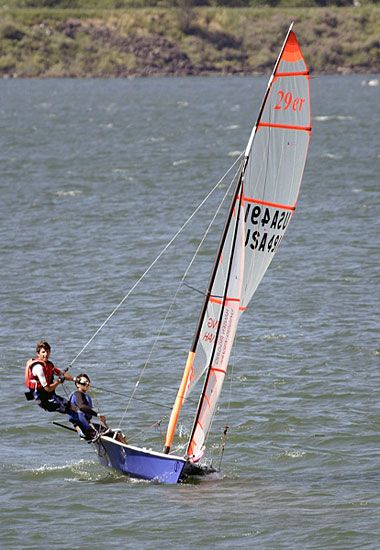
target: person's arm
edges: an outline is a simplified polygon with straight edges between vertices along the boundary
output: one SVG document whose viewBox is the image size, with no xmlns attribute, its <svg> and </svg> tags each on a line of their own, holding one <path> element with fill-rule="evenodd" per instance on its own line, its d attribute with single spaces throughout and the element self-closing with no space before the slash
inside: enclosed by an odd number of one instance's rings
<svg viewBox="0 0 380 550">
<path fill-rule="evenodd" d="M 94 416 L 98 416 L 98 413 L 94 410 L 87 404 L 83 393 L 79 391 L 77 392 L 76 393 L 76 402 L 78 409 L 88 415 Z"/>
<path fill-rule="evenodd" d="M 60 383 L 60 381 L 58 380 L 50 384 L 47 384 L 47 383 L 43 369 L 42 365 L 38 363 L 33 367 L 32 371 L 34 376 L 36 376 L 39 380 L 44 390 L 49 393 L 53 392 Z"/>
<path fill-rule="evenodd" d="M 85 396 L 82 392 L 78 391 L 77 391 L 75 395 L 76 395 L 76 401 L 78 409 L 88 415 L 95 416 L 93 417 L 98 417 L 100 422 L 106 425 L 106 418 L 105 416 L 98 413 L 89 406 L 86 401 Z"/>
</svg>

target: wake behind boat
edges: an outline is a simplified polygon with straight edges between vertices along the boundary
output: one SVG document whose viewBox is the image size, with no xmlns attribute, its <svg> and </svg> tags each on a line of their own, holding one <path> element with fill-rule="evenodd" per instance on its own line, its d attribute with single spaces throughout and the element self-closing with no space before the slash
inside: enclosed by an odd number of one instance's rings
<svg viewBox="0 0 380 550">
<path fill-rule="evenodd" d="M 226 374 L 230 355 L 240 317 L 245 311 L 280 244 L 295 210 L 307 155 L 311 130 L 309 72 L 291 24 L 270 79 L 257 120 L 253 128 L 236 178 L 226 219 L 184 371 L 169 421 L 163 450 L 153 450 L 129 444 L 117 436 L 118 430 L 99 434 L 92 442 L 101 463 L 131 477 L 168 483 L 178 483 L 190 476 L 205 474 L 214 469 L 202 465 L 208 437 Z M 172 449 L 182 407 L 192 391 L 199 385 L 203 381 L 190 435 L 185 452 Z"/>
</svg>

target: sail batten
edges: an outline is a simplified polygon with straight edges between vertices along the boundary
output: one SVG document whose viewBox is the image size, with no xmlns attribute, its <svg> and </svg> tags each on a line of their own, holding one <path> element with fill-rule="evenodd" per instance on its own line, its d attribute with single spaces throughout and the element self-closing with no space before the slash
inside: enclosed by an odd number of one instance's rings
<svg viewBox="0 0 380 550">
<path fill-rule="evenodd" d="M 260 122 L 259 127 L 260 128 L 269 128 L 286 129 L 302 131 L 311 132 L 311 127 L 309 126 L 300 126 L 284 124 L 272 123 L 264 122 Z"/>
<path fill-rule="evenodd" d="M 243 200 L 245 202 L 264 205 L 265 206 L 270 206 L 275 208 L 279 208 L 287 210 L 295 211 L 296 207 L 296 204 L 292 205 L 275 203 L 273 202 L 266 201 L 259 199 L 251 197 L 244 196 Z"/>
</svg>

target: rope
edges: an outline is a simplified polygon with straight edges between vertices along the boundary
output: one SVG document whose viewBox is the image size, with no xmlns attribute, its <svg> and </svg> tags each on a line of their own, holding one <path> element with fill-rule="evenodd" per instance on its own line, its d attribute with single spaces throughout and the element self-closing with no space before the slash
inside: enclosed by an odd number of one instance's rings
<svg viewBox="0 0 380 550">
<path fill-rule="evenodd" d="M 240 160 L 243 154 L 242 152 L 239 156 L 213 188 L 207 195 L 181 227 L 162 250 L 151 264 L 140 277 L 124 297 L 108 316 L 74 358 L 66 369 L 69 370 L 80 356 L 87 348 L 108 322 L 119 309 L 138 285 L 145 277 L 161 257 L 190 222 L 195 215 L 200 209 L 204 205 L 220 184 L 227 176 L 234 167 Z"/>
</svg>

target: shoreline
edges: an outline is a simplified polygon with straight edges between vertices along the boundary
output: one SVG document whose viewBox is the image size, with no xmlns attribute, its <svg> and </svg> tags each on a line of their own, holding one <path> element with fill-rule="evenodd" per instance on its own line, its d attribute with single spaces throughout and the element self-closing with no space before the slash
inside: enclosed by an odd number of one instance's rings
<svg viewBox="0 0 380 550">
<path fill-rule="evenodd" d="M 270 73 L 290 21 L 295 20 L 295 31 L 312 74 L 380 74 L 380 7 L 364 6 L 345 8 L 305 8 L 297 9 L 263 8 L 198 8 L 178 9 L 151 8 L 120 10 L 76 10 L 38 9 L 0 10 L 0 78 L 134 78 L 152 76 L 258 76 Z"/>
</svg>

